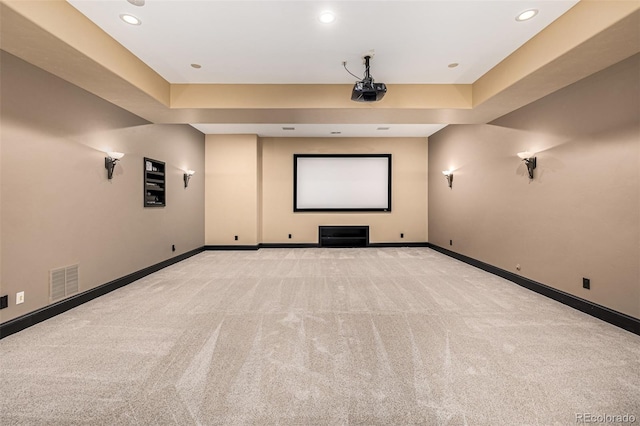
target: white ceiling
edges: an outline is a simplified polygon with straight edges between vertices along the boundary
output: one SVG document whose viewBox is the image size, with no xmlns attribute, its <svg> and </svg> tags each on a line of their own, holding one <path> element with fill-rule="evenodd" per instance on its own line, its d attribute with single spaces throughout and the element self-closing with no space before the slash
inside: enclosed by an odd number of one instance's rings
<svg viewBox="0 0 640 426">
<path fill-rule="evenodd" d="M 178 0 L 148 0 L 140 7 L 123 0 L 67 0 L 76 8 L 171 83 L 282 84 L 351 84 L 356 80 L 343 69 L 342 60 L 357 75 L 363 74 L 362 55 L 371 50 L 376 51 L 371 63 L 371 72 L 376 81 L 391 84 L 471 84 L 573 6 L 578 0 L 538 0 L 460 1 L 456 0 L 370 1 L 356 0 L 324 1 L 308 0 L 262 1 Z M 245 133 L 257 133 L 263 136 L 278 136 L 283 125 L 247 125 Z M 391 136 L 414 135 L 417 126 L 395 125 L 387 132 Z M 369 136 L 381 125 L 363 127 L 354 125 L 342 135 L 353 132 L 360 136 Z M 518 22 L 514 19 L 519 13 L 530 8 L 539 9 L 538 15 L 530 21 Z M 138 26 L 127 25 L 118 17 L 125 13 L 136 15 L 143 23 Z M 337 18 L 332 24 L 322 24 L 317 17 L 324 10 L 331 10 Z M 195 125 L 200 131 L 217 132 L 236 127 L 223 125 Z M 307 128 L 311 137 L 318 131 L 318 125 L 298 126 Z M 323 124 L 322 133 L 327 135 L 335 126 Z M 457 68 L 448 68 L 450 63 L 460 63 Z M 200 64 L 202 69 L 191 68 L 192 63 Z M 429 127 L 425 125 L 425 131 L 437 131 Z"/>
</svg>

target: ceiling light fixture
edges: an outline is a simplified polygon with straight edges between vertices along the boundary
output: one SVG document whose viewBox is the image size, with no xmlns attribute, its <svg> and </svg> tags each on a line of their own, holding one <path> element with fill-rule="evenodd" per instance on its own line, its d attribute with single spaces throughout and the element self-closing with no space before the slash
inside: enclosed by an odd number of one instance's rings
<svg viewBox="0 0 640 426">
<path fill-rule="evenodd" d="M 129 14 L 121 14 L 120 17 L 123 21 L 131 25 L 141 25 L 141 20 L 134 16 Z"/>
<path fill-rule="evenodd" d="M 199 69 L 202 68 L 202 65 L 195 63 L 190 64 L 191 67 L 195 69 Z"/>
<path fill-rule="evenodd" d="M 336 18 L 334 14 L 332 12 L 328 11 L 324 11 L 319 15 L 318 19 L 323 23 L 328 24 L 334 22 Z"/>
<path fill-rule="evenodd" d="M 145 0 L 126 0 L 131 4 L 140 7 L 145 5 Z"/>
<path fill-rule="evenodd" d="M 522 22 L 528 20 L 532 18 L 538 14 L 538 10 L 536 9 L 531 9 L 524 11 L 521 13 L 516 17 L 516 21 Z"/>
<path fill-rule="evenodd" d="M 448 63 L 448 68 L 455 68 L 459 66 L 459 63 L 450 63 L 449 65 Z"/>
</svg>

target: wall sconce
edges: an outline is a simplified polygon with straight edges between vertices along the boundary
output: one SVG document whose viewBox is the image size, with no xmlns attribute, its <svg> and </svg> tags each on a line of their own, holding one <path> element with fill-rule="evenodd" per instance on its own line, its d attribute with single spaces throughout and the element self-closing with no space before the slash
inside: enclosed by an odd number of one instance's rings
<svg viewBox="0 0 640 426">
<path fill-rule="evenodd" d="M 442 171 L 443 175 L 446 177 L 448 184 L 449 188 L 452 188 L 453 174 L 453 172 L 449 170 L 445 170 L 447 171 Z"/>
<path fill-rule="evenodd" d="M 185 172 L 183 176 L 184 178 L 184 187 L 187 188 L 188 186 L 189 181 L 192 175 L 193 176 L 195 173 L 195 171 L 191 170 L 189 170 Z"/>
<path fill-rule="evenodd" d="M 107 156 L 105 159 L 105 168 L 107 169 L 108 175 L 108 180 L 112 179 L 113 175 L 113 172 L 117 161 L 121 159 L 125 154 L 120 152 L 106 152 Z"/>
<path fill-rule="evenodd" d="M 536 162 L 535 152 L 523 151 L 525 152 L 521 152 L 517 153 L 517 156 L 524 161 L 527 167 L 529 176 L 529 179 L 532 180 L 534 176 L 533 171 L 536 167 Z"/>
</svg>

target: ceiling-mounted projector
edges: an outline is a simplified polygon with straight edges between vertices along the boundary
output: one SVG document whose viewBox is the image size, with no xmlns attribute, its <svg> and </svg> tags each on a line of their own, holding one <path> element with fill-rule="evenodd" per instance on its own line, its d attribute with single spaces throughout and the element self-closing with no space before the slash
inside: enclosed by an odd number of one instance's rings
<svg viewBox="0 0 640 426">
<path fill-rule="evenodd" d="M 385 83 L 375 83 L 373 78 L 370 73 L 370 67 L 369 63 L 372 56 L 368 55 L 364 56 L 365 66 L 365 74 L 363 80 L 355 82 L 352 92 L 351 100 L 359 102 L 373 102 L 381 100 L 386 93 L 387 89 Z"/>
</svg>

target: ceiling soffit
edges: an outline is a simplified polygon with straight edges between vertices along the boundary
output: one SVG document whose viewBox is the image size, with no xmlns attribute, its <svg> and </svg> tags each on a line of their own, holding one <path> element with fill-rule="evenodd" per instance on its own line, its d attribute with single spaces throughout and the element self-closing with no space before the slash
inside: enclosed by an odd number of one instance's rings
<svg viewBox="0 0 640 426">
<path fill-rule="evenodd" d="M 390 85 L 388 94 L 381 103 L 361 104 L 349 101 L 351 85 L 222 85 L 170 84 L 66 2 L 61 0 L 44 2 L 4 1 L 0 4 L 0 48 L 152 122 L 163 123 L 370 123 L 406 124 L 451 123 L 484 123 L 496 118 L 628 57 L 640 51 L 640 3 L 629 1 L 582 1 L 474 83 L 463 85 Z"/>
</svg>

